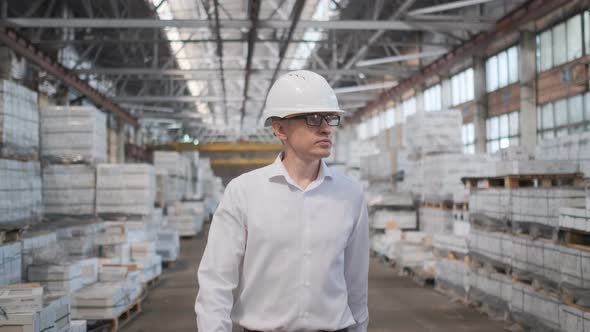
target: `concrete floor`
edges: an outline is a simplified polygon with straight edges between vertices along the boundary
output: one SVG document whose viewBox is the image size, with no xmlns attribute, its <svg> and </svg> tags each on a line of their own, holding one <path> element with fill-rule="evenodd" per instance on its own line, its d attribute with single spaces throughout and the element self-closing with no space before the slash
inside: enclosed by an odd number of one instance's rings
<svg viewBox="0 0 590 332">
<path fill-rule="evenodd" d="M 431 289 L 417 286 L 410 279 L 394 276 L 392 270 L 375 259 L 371 263 L 369 289 L 370 332 L 403 332 L 440 331 L 459 332 L 464 331 L 495 332 L 504 330 L 504 325 L 500 322 L 491 321 L 485 316 L 458 303 L 454 303 L 448 298 Z M 143 313 L 135 320 L 122 329 L 125 332 L 178 331 L 197 331 L 193 308 L 195 297 L 197 292 L 196 277 L 197 267 L 206 243 L 205 234 L 193 239 L 181 241 L 181 256 L 175 267 L 164 270 L 164 280 L 158 287 L 151 291 L 148 297 L 143 303 Z"/>
</svg>

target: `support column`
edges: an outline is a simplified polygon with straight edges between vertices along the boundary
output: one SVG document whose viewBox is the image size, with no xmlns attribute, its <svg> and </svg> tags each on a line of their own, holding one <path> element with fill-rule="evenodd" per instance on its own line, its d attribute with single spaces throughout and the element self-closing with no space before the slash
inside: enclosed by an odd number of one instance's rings
<svg viewBox="0 0 590 332">
<path fill-rule="evenodd" d="M 537 140 L 537 123 L 536 100 L 536 46 L 535 33 L 531 31 L 521 31 L 520 38 L 520 51 L 519 55 L 520 69 L 520 94 L 521 98 L 520 105 L 520 145 L 525 148 L 530 152 L 534 151 Z"/>
<path fill-rule="evenodd" d="M 452 108 L 452 101 L 451 82 L 449 78 L 447 77 L 441 77 L 441 102 L 442 110 L 448 110 Z"/>
<path fill-rule="evenodd" d="M 425 112 L 425 104 L 424 93 L 424 89 L 423 85 L 420 85 L 415 87 L 416 91 L 415 95 L 416 101 L 416 114 L 421 114 Z"/>
<path fill-rule="evenodd" d="M 118 121 L 117 132 L 117 162 L 120 163 L 125 163 L 125 149 L 126 137 L 125 128 L 126 126 L 124 122 Z"/>
<path fill-rule="evenodd" d="M 473 57 L 474 83 L 474 98 L 475 106 L 474 123 L 475 145 L 475 153 L 486 153 L 486 121 L 488 113 L 487 104 L 486 80 L 485 61 L 482 57 Z"/>
</svg>

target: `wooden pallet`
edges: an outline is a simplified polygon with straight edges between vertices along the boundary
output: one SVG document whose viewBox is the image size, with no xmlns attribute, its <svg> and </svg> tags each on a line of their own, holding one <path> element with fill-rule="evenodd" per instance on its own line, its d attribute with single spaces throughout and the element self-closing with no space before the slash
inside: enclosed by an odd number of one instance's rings
<svg viewBox="0 0 590 332">
<path fill-rule="evenodd" d="M 581 174 L 547 174 L 545 175 L 512 175 L 497 177 L 484 177 L 464 178 L 462 179 L 467 189 L 505 189 L 528 188 L 534 187 L 547 188 L 570 186 L 583 189 L 585 181 Z"/>
<path fill-rule="evenodd" d="M 145 289 L 149 290 L 153 289 L 159 285 L 163 280 L 164 279 L 162 275 L 159 275 L 148 281 L 144 283 L 143 284 Z"/>
<path fill-rule="evenodd" d="M 585 232 L 577 230 L 569 229 L 560 229 L 557 237 L 558 237 L 559 242 L 565 246 L 579 250 L 590 251 L 590 233 Z"/>
<path fill-rule="evenodd" d="M 467 212 L 469 211 L 469 203 L 453 203 L 452 205 L 454 210 L 462 211 Z"/>
<path fill-rule="evenodd" d="M 434 287 L 435 283 L 434 272 L 426 271 L 419 267 L 399 267 L 395 267 L 400 276 L 407 276 L 418 285 L 422 287 Z"/>
<path fill-rule="evenodd" d="M 470 262 L 470 258 L 469 254 L 461 253 L 456 252 L 442 249 L 435 249 L 437 248 L 433 249 L 433 253 L 436 257 L 448 259 L 450 260 L 461 261 L 467 264 L 471 263 Z"/>
<path fill-rule="evenodd" d="M 470 223 L 474 228 L 483 230 L 487 231 L 498 232 L 507 232 L 512 230 L 512 225 L 510 221 L 505 219 L 498 219 L 487 216 L 482 214 L 476 213 L 470 213 L 469 218 Z"/>
<path fill-rule="evenodd" d="M 561 298 L 563 303 L 575 308 L 579 310 L 590 314 L 590 307 L 578 304 L 577 302 L 579 299 L 572 293 L 565 291 L 561 293 Z"/>
<path fill-rule="evenodd" d="M 420 206 L 420 207 L 425 208 L 441 209 L 446 210 L 452 210 L 453 208 L 453 204 L 450 202 L 440 202 L 436 203 L 430 202 L 422 202 Z"/>
<path fill-rule="evenodd" d="M 28 227 L 27 225 L 13 225 L 15 226 L 8 225 L 0 226 L 0 244 L 7 244 L 13 242 L 20 241 L 23 234 Z"/>
<path fill-rule="evenodd" d="M 166 262 L 162 262 L 163 267 L 167 269 L 172 268 L 174 268 L 176 265 L 176 261 L 164 261 Z"/>
<path fill-rule="evenodd" d="M 139 300 L 134 303 L 126 308 L 118 317 L 110 319 L 100 320 L 96 320 L 92 322 L 94 323 L 88 325 L 88 332 L 116 332 L 128 324 L 140 315 L 142 311 L 141 300 Z"/>
<path fill-rule="evenodd" d="M 561 297 L 561 292 L 559 283 L 548 279 L 542 276 L 537 275 L 526 271 L 522 271 L 513 268 L 511 272 L 513 282 L 516 282 L 528 285 L 537 291 L 541 290 L 551 294 L 557 297 Z"/>
<path fill-rule="evenodd" d="M 469 262 L 472 269 L 483 269 L 487 271 L 493 272 L 506 275 L 510 275 L 512 269 L 510 265 L 500 262 L 496 261 L 496 260 L 479 255 L 471 253 Z"/>
<path fill-rule="evenodd" d="M 532 239 L 540 239 L 538 238 L 553 240 L 557 240 L 557 234 L 554 227 L 549 226 L 535 223 L 525 223 L 511 221 L 512 229 L 512 233 L 519 236 L 525 236 Z"/>
</svg>

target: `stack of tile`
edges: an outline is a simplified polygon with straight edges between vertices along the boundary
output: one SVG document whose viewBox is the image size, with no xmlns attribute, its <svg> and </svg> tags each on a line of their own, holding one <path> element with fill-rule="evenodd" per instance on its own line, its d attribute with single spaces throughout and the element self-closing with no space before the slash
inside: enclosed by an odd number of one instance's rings
<svg viewBox="0 0 590 332">
<path fill-rule="evenodd" d="M 57 233 L 53 231 L 48 232 L 27 234 L 21 241 L 22 247 L 22 268 L 21 273 L 23 277 L 28 276 L 28 266 L 35 264 L 40 264 L 57 261 L 60 256 L 61 250 L 60 252 L 57 240 Z"/>
<path fill-rule="evenodd" d="M 152 166 L 145 164 L 98 164 L 97 174 L 96 213 L 104 215 L 150 215 L 153 213 L 155 198 L 155 174 Z"/>
<path fill-rule="evenodd" d="M 160 230 L 158 234 L 156 246 L 156 250 L 157 254 L 161 256 L 163 262 L 172 262 L 176 261 L 180 253 L 180 247 L 179 234 L 177 230 L 171 227 L 165 227 Z"/>
<path fill-rule="evenodd" d="M 32 91 L 25 87 L 11 81 L 5 80 L 0 81 L 0 155 L 4 158 L 10 159 L 14 158 L 32 160 L 38 160 L 39 138 L 39 110 L 37 93 Z"/>
<path fill-rule="evenodd" d="M 86 165 L 55 165 L 47 165 L 43 167 L 43 208 L 45 216 L 82 215 L 93 215 L 95 211 L 96 187 L 96 170 L 94 166 Z"/>
<path fill-rule="evenodd" d="M 57 229 L 57 236 L 61 247 L 69 257 L 75 258 L 96 257 L 98 256 L 97 246 L 95 242 L 97 234 L 103 229 L 104 225 L 101 223 L 89 223 L 91 224 L 78 225 L 65 227 Z"/>
<path fill-rule="evenodd" d="M 180 236 L 195 236 L 201 231 L 205 217 L 205 205 L 204 201 L 187 201 L 185 202 L 178 202 L 168 207 L 167 215 L 168 219 L 168 225 L 177 230 Z"/>
<path fill-rule="evenodd" d="M 82 162 L 90 164 L 96 164 L 106 161 L 107 141 L 106 115 L 95 108 L 91 106 L 53 106 L 42 110 L 41 114 L 42 153 L 44 159 L 53 163 L 77 163 Z"/>
<path fill-rule="evenodd" d="M 33 264 L 28 266 L 27 273 L 27 280 L 31 282 L 40 282 L 50 293 L 63 293 L 68 294 L 76 291 L 82 288 L 83 284 L 81 274 L 81 266 L 76 262 L 64 262 L 62 263 L 55 263 Z"/>
<path fill-rule="evenodd" d="M 4 159 L 0 159 L 0 223 L 11 223 L 34 222 L 39 221 L 42 209 L 40 164 L 36 161 L 21 161 Z"/>
<path fill-rule="evenodd" d="M 43 301 L 43 288 L 39 287 L 33 287 L 23 286 L 21 287 L 0 288 L 0 301 L 2 304 L 2 309 L 4 318 L 0 322 L 0 329 L 6 329 L 10 331 L 26 332 L 31 331 L 37 332 L 49 330 L 53 328 L 56 320 L 55 306 L 44 306 Z"/>
<path fill-rule="evenodd" d="M 12 242 L 14 243 L 5 244 L 0 246 L 0 286 L 19 283 L 21 282 L 22 268 L 22 250 L 20 242 Z"/>
<path fill-rule="evenodd" d="M 128 229 L 124 223 L 106 222 L 104 228 L 96 237 L 96 245 L 99 247 L 100 257 L 112 264 L 126 264 L 130 262 L 131 258 L 131 248 L 129 242 L 130 239 Z"/>
</svg>

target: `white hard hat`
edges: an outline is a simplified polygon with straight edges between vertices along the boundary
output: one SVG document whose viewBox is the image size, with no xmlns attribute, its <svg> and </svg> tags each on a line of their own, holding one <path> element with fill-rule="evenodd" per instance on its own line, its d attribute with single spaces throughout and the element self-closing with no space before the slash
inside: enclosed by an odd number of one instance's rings
<svg viewBox="0 0 590 332">
<path fill-rule="evenodd" d="M 275 117 L 282 118 L 295 114 L 316 113 L 346 113 L 339 106 L 335 93 L 326 80 L 321 76 L 316 73 L 305 70 L 297 70 L 284 74 L 275 81 L 268 94 L 263 115 L 265 121 L 264 126 L 271 126 L 271 118 Z"/>
</svg>

